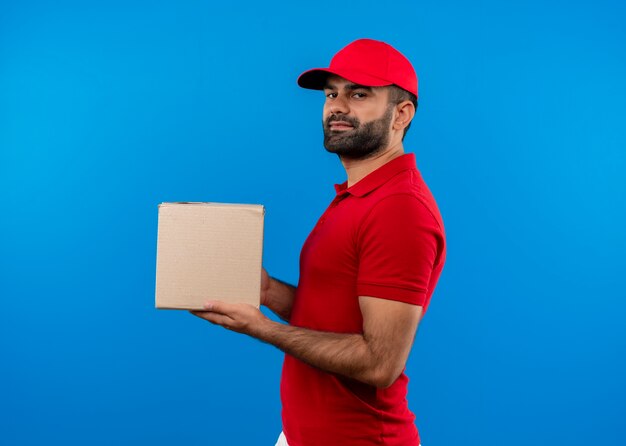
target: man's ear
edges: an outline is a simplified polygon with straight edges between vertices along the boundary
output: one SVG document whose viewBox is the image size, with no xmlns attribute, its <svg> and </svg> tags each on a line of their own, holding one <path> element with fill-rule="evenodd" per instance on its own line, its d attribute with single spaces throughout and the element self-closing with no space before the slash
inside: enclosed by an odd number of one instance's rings
<svg viewBox="0 0 626 446">
<path fill-rule="evenodd" d="M 415 114 L 415 106 L 410 100 L 406 100 L 396 105 L 396 117 L 393 124 L 393 128 L 397 130 L 403 130 L 409 125 L 413 118 Z"/>
</svg>

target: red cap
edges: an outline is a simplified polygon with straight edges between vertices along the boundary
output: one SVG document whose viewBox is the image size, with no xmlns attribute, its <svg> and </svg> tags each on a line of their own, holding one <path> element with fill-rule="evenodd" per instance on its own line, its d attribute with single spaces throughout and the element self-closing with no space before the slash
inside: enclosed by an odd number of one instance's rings
<svg viewBox="0 0 626 446">
<path fill-rule="evenodd" d="M 329 74 L 334 74 L 357 84 L 371 87 L 395 85 L 418 96 L 418 80 L 414 69 L 408 59 L 393 47 L 383 42 L 370 39 L 360 39 L 351 43 L 339 51 L 332 59 L 329 67 L 309 70 L 301 74 L 298 79 L 298 84 L 304 88 L 322 90 L 325 86 L 326 79 Z"/>
</svg>

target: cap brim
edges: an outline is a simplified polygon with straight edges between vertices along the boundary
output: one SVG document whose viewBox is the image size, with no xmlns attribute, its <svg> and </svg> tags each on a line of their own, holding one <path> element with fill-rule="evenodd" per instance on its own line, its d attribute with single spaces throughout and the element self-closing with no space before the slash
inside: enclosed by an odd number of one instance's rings
<svg viewBox="0 0 626 446">
<path fill-rule="evenodd" d="M 331 70 L 327 68 L 317 68 L 306 71 L 300 75 L 297 81 L 298 85 L 303 88 L 317 90 L 322 90 L 326 87 L 327 79 L 330 75 L 336 75 L 356 84 L 371 87 L 385 86 L 392 85 L 391 82 L 366 74 L 355 71 L 347 70 Z"/>
</svg>

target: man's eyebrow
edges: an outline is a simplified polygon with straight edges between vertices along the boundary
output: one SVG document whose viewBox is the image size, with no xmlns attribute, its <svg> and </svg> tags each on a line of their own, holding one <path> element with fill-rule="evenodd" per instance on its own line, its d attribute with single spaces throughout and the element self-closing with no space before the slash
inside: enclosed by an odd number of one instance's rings
<svg viewBox="0 0 626 446">
<path fill-rule="evenodd" d="M 370 87 L 357 84 L 347 84 L 344 88 L 348 90 L 361 90 L 372 91 L 372 88 Z"/>
<path fill-rule="evenodd" d="M 370 92 L 373 91 L 372 87 L 365 86 L 357 84 L 345 84 L 344 89 L 352 91 L 357 90 L 365 90 Z M 324 90 L 328 89 L 329 90 L 336 90 L 337 88 L 336 86 L 329 83 L 326 83 L 323 88 Z"/>
</svg>

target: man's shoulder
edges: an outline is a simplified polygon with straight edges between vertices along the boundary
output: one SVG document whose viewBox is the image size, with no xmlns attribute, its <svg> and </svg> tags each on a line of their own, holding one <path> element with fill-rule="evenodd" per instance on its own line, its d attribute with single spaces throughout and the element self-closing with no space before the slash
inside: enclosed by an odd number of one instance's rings
<svg viewBox="0 0 626 446">
<path fill-rule="evenodd" d="M 434 197 L 417 168 L 403 170 L 369 195 L 369 212 L 385 212 L 394 214 L 399 218 L 410 215 L 414 217 L 419 216 L 423 219 L 429 216 L 433 219 L 443 232 L 443 221 L 438 206 Z"/>
</svg>

